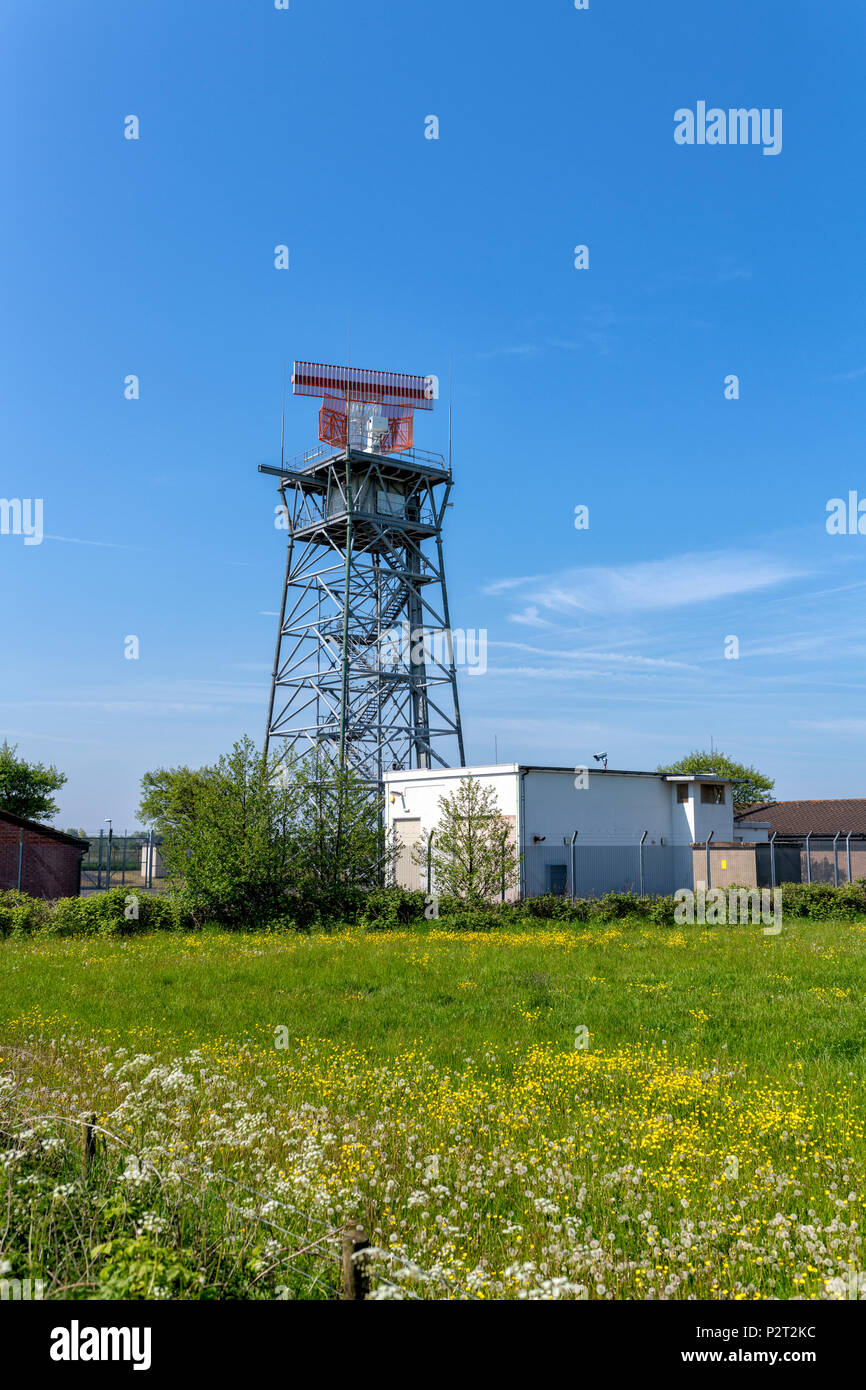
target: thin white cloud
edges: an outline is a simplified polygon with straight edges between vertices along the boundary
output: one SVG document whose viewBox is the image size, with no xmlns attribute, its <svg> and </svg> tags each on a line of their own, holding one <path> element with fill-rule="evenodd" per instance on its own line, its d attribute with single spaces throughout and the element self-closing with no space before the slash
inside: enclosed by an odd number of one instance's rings
<svg viewBox="0 0 866 1390">
<path fill-rule="evenodd" d="M 46 533 L 42 539 L 89 546 L 94 546 L 102 548 L 114 548 L 138 551 L 149 551 L 151 547 L 144 547 L 130 546 L 117 543 L 77 538 L 65 537 Z"/>
<path fill-rule="evenodd" d="M 531 627 L 543 629 L 550 629 L 555 625 L 548 619 L 540 618 L 538 607 L 531 606 L 521 613 L 512 613 L 508 615 L 509 621 Z"/>
<path fill-rule="evenodd" d="M 838 719 L 816 720 L 790 720 L 791 727 L 837 733 L 848 733 L 863 736 L 866 732 L 866 718 L 840 718 Z"/>
<path fill-rule="evenodd" d="M 476 353 L 476 357 L 482 359 L 492 359 L 501 357 L 526 356 L 533 356 L 541 353 L 543 349 L 539 344 L 525 343 L 513 345 Z"/>
<path fill-rule="evenodd" d="M 626 685 L 653 675 L 665 674 L 667 672 L 643 667 L 623 668 L 614 655 L 606 663 L 599 653 L 598 663 L 582 667 L 578 665 L 565 667 L 557 666 L 537 666 L 501 667 L 489 665 L 484 675 L 497 678 L 508 677 L 523 679 L 575 682 L 581 681 L 618 680 Z M 682 668 L 677 668 L 677 673 L 682 683 Z"/>
<path fill-rule="evenodd" d="M 94 710 L 107 713 L 174 714 L 211 713 L 233 707 L 262 704 L 265 688 L 261 682 L 250 684 L 213 681 L 179 681 L 172 683 L 142 682 L 135 696 L 131 696 L 128 689 L 108 688 L 102 691 L 83 689 L 71 692 L 69 698 L 48 699 L 38 698 L 0 701 L 0 708 L 43 708 L 77 710 Z"/>
<path fill-rule="evenodd" d="M 527 587 L 526 606 L 515 620 L 532 623 L 544 612 L 565 616 L 617 614 L 656 611 L 693 605 L 765 589 L 798 578 L 809 572 L 776 557 L 750 552 L 692 552 L 660 560 L 627 565 L 566 570 L 539 580 L 503 580 L 487 588 L 486 593 L 500 592 L 504 588 Z"/>
<path fill-rule="evenodd" d="M 860 379 L 866 375 L 866 366 L 843 373 L 832 375 L 828 380 L 835 381 L 843 381 Z"/>
<path fill-rule="evenodd" d="M 551 651 L 525 643 L 506 641 L 494 641 L 488 643 L 489 648 L 506 648 L 525 652 L 534 655 L 557 657 L 558 661 L 564 658 L 579 661 L 598 662 L 627 666 L 697 671 L 702 668 L 682 661 L 628 654 L 577 649 L 566 651 L 561 650 Z"/>
<path fill-rule="evenodd" d="M 482 592 L 488 595 L 494 595 L 529 584 L 542 582 L 546 577 L 543 573 L 534 575 L 511 577 L 494 581 L 483 587 Z"/>
</svg>

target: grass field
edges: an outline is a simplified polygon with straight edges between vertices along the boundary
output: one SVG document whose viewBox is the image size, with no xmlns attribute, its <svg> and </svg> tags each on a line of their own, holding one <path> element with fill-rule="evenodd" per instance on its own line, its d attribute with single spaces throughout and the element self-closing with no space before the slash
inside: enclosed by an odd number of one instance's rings
<svg viewBox="0 0 866 1390">
<path fill-rule="evenodd" d="M 469 934 L 442 931 L 317 935 L 155 935 L 125 940 L 9 940 L 0 947 L 0 1095 L 6 1115 L 95 1113 L 126 1147 L 101 1154 L 95 1200 L 58 1125 L 40 1121 L 7 1140 L 6 1181 L 41 1191 L 38 1220 L 22 1208 L 0 1248 L 10 1274 L 45 1276 L 49 1293 L 75 1286 L 80 1297 L 329 1297 L 337 1274 L 303 1238 L 358 1218 L 371 1233 L 378 1296 L 521 1298 L 838 1298 L 866 1296 L 861 1230 L 866 1199 L 864 962 L 866 923 L 805 921 L 766 937 L 759 927 L 542 926 Z M 211 1175 L 200 1214 L 174 1194 L 204 1166 L 268 1197 L 226 1207 L 227 1186 Z M 41 1187 L 35 1149 L 51 1170 Z M 95 1233 L 110 1252 L 92 1257 Z"/>
</svg>

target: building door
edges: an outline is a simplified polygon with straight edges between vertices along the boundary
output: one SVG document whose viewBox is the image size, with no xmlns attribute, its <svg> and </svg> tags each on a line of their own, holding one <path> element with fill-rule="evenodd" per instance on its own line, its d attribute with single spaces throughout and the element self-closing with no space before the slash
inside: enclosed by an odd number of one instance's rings
<svg viewBox="0 0 866 1390">
<path fill-rule="evenodd" d="M 563 864 L 549 864 L 546 866 L 547 872 L 547 892 L 561 896 L 567 894 L 567 866 Z"/>
<path fill-rule="evenodd" d="M 398 850 L 395 868 L 397 885 L 411 891 L 418 891 L 421 887 L 421 867 L 413 860 L 413 849 L 420 838 L 421 818 L 395 819 L 393 823 L 397 838 Z"/>
</svg>

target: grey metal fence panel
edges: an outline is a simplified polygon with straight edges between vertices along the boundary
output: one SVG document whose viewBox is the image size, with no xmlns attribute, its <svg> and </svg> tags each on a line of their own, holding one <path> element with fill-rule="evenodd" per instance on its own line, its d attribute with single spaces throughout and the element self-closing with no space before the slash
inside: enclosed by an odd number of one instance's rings
<svg viewBox="0 0 866 1390">
<path fill-rule="evenodd" d="M 566 893 L 571 897 L 571 847 L 564 845 L 559 846 L 537 845 L 528 848 L 522 866 L 523 896 L 530 897 L 541 896 L 550 892 Z M 555 883 L 562 886 L 551 886 Z"/>
<path fill-rule="evenodd" d="M 842 886 L 866 876 L 866 836 L 852 834 L 849 841 L 847 833 L 841 833 L 835 843 L 832 836 L 813 834 L 809 839 L 804 835 L 777 836 L 773 845 L 760 843 L 755 847 L 759 886 L 770 886 L 774 866 L 776 883 L 810 883 Z"/>
<path fill-rule="evenodd" d="M 844 841 L 840 840 L 835 847 L 835 856 L 833 837 L 813 837 L 810 843 L 812 882 L 834 885 L 837 878 L 840 885 L 847 881 L 846 864 Z"/>
<path fill-rule="evenodd" d="M 692 852 L 690 846 L 644 845 L 632 844 L 610 845 L 540 845 L 527 847 L 523 863 L 523 895 L 531 898 L 551 893 L 572 897 L 600 897 L 609 892 L 631 892 L 649 895 L 669 895 L 681 888 L 693 889 Z"/>
<path fill-rule="evenodd" d="M 576 848 L 576 897 L 599 897 L 609 892 L 639 892 L 640 868 L 640 853 L 638 845 L 606 845 L 602 846 L 585 846 Z"/>
<path fill-rule="evenodd" d="M 681 889 L 694 890 L 693 855 L 690 845 L 644 845 L 644 895 L 668 896 Z"/>
</svg>

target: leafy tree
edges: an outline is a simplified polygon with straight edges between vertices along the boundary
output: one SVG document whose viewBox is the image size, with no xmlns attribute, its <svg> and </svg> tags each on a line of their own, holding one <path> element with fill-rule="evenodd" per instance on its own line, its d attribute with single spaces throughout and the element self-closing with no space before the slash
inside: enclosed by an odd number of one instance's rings
<svg viewBox="0 0 866 1390">
<path fill-rule="evenodd" d="M 51 795 L 67 782 L 67 777 L 54 766 L 46 766 L 41 763 L 29 763 L 22 758 L 17 757 L 17 745 L 11 746 L 5 739 L 0 748 L 0 808 L 23 818 L 34 820 L 47 820 L 58 813 L 59 807 Z"/>
<path fill-rule="evenodd" d="M 745 779 L 732 788 L 734 810 L 738 811 L 755 802 L 771 801 L 775 782 L 753 767 L 740 764 L 717 750 L 710 752 L 703 750 L 696 750 L 674 763 L 656 768 L 659 773 L 688 773 L 711 772 L 720 777 Z"/>
<path fill-rule="evenodd" d="M 295 793 L 295 834 L 296 856 L 293 877 L 297 885 L 334 890 L 341 886 L 372 889 L 385 878 L 393 852 L 386 844 L 382 813 L 384 801 L 348 763 L 341 766 L 337 757 L 323 745 L 287 769 L 287 778 Z"/>
<path fill-rule="evenodd" d="M 435 883 L 439 892 L 477 903 L 500 895 L 504 876 L 506 890 L 515 884 L 518 872 L 518 860 L 515 853 L 512 827 L 499 810 L 493 789 L 485 786 L 470 774 L 460 780 L 454 794 L 439 798 L 439 820 L 434 832 L 431 860 Z M 426 866 L 427 846 L 425 835 L 414 849 L 415 862 Z"/>
<path fill-rule="evenodd" d="M 292 855 L 291 831 L 296 795 L 281 775 L 281 761 L 275 757 L 266 762 L 252 740 L 246 736 L 213 766 L 191 774 L 189 769 L 179 769 L 150 784 L 143 803 L 153 794 L 155 807 L 164 806 L 158 822 L 163 828 L 162 856 L 184 904 L 198 922 L 212 920 L 229 926 L 260 925 L 285 913 Z"/>
<path fill-rule="evenodd" d="M 191 824 L 194 818 L 197 800 L 213 770 L 207 768 L 196 770 L 184 766 L 171 769 L 162 769 L 146 773 L 142 779 L 142 792 L 138 814 L 142 823 L 153 826 L 160 835 L 166 836 Z"/>
<path fill-rule="evenodd" d="M 324 749 L 300 759 L 281 751 L 265 760 L 251 739 L 244 738 L 214 766 L 195 770 L 186 767 L 149 773 L 143 780 L 140 813 L 163 833 L 162 855 L 184 905 L 198 922 L 210 920 L 232 926 L 256 926 L 286 915 L 303 924 L 318 916 L 333 916 L 355 896 L 381 882 L 388 859 L 382 826 L 382 802 L 352 768 L 343 767 Z"/>
</svg>

